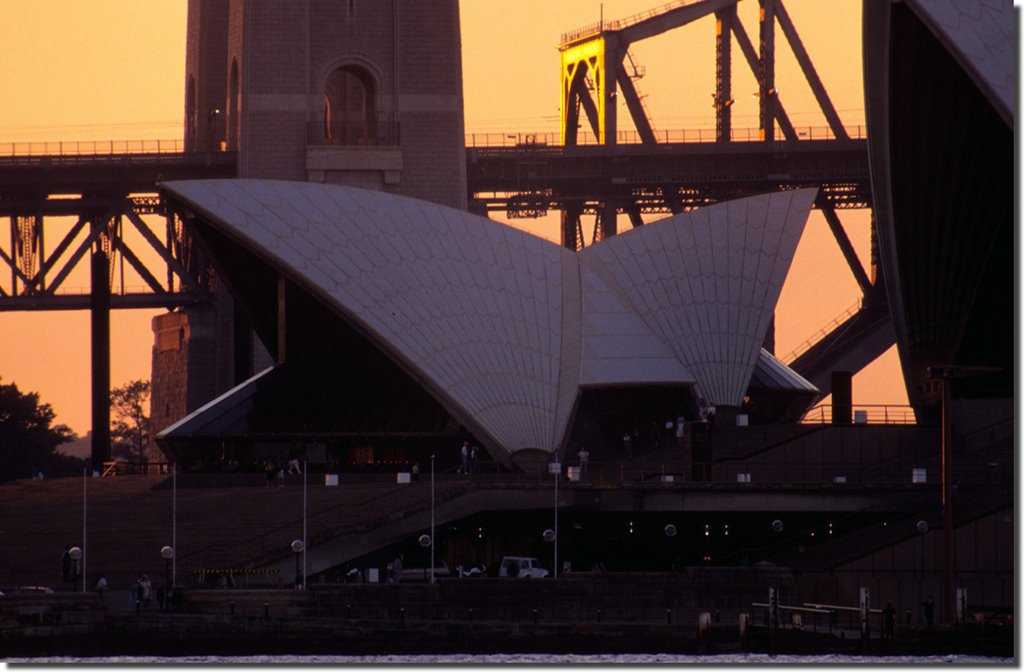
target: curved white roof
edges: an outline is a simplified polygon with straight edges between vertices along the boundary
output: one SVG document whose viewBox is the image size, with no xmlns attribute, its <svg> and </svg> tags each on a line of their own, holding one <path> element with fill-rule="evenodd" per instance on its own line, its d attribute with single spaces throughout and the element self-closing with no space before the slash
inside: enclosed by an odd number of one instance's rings
<svg viewBox="0 0 1024 672">
<path fill-rule="evenodd" d="M 1015 117 L 1016 102 L 1017 64 L 1016 14 L 1012 0 L 911 0 L 910 5 L 957 59 L 1004 118 L 1011 120 Z"/>
<path fill-rule="evenodd" d="M 263 180 L 210 180 L 166 183 L 164 187 L 224 233 L 314 293 L 345 320 L 360 327 L 483 440 L 509 454 L 528 447 L 554 451 L 563 440 L 581 385 L 699 384 L 709 401 L 739 403 L 734 392 L 748 381 L 772 309 L 814 195 L 814 189 L 768 194 L 677 216 L 610 239 L 578 255 L 555 244 L 476 215 L 400 196 L 331 185 Z M 727 260 L 730 245 L 740 253 L 738 263 Z M 700 292 L 680 292 L 682 285 L 706 287 Z M 715 310 L 708 302 L 722 302 L 723 310 Z"/>
<path fill-rule="evenodd" d="M 581 254 L 585 265 L 600 265 L 613 277 L 652 330 L 696 377 L 699 392 L 710 404 L 740 406 L 817 189 L 801 189 L 730 201 L 675 216 L 607 239 Z"/>
</svg>

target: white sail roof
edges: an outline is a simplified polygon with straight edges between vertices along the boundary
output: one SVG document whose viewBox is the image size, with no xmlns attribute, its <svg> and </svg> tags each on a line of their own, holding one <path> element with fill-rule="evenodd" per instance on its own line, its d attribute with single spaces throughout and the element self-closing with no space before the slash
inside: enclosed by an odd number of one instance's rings
<svg viewBox="0 0 1024 672">
<path fill-rule="evenodd" d="M 563 439 L 581 386 L 699 383 L 711 400 L 726 403 L 749 379 L 764 332 L 815 190 L 771 194 L 715 206 L 662 221 L 603 242 L 579 255 L 550 242 L 483 217 L 410 198 L 340 186 L 265 180 L 207 180 L 166 183 L 164 187 L 216 228 L 318 296 L 344 320 L 357 325 L 440 400 L 455 417 L 485 433 L 489 444 L 510 454 L 521 449 L 555 450 Z"/>
<path fill-rule="evenodd" d="M 965 70 L 1005 118 L 1012 120 L 1015 116 L 1017 75 L 1017 18 L 1012 0 L 911 0 L 910 5 L 958 60 Z"/>
<path fill-rule="evenodd" d="M 585 265 L 599 263 L 615 279 L 636 310 L 696 378 L 700 394 L 711 404 L 739 406 L 758 358 L 759 352 L 817 189 L 801 189 L 735 200 L 684 213 L 611 237 L 581 254 Z"/>
</svg>

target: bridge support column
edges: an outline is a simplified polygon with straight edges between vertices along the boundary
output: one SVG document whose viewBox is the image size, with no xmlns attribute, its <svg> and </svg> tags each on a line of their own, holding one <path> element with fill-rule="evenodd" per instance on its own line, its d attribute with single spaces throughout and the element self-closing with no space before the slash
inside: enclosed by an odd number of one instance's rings
<svg viewBox="0 0 1024 672">
<path fill-rule="evenodd" d="M 91 307 L 92 417 L 91 470 L 101 469 L 104 462 L 111 459 L 110 442 L 110 306 L 109 261 L 106 253 L 99 244 L 95 244 L 91 259 Z"/>
<path fill-rule="evenodd" d="M 563 247 L 575 251 L 581 248 L 582 237 L 580 224 L 581 208 L 577 203 L 567 203 L 562 211 L 561 218 L 561 243 Z"/>
<path fill-rule="evenodd" d="M 775 87 L 774 48 L 775 0 L 760 0 L 760 64 L 759 91 L 761 139 L 766 142 L 773 142 L 775 133 L 776 103 L 777 92 Z"/>
<path fill-rule="evenodd" d="M 617 234 L 617 206 L 613 203 L 605 203 L 600 212 L 599 223 L 599 228 L 595 236 L 595 242 L 609 238 Z"/>
<path fill-rule="evenodd" d="M 733 102 L 731 92 L 731 46 L 732 26 L 736 11 L 734 4 L 715 13 L 716 19 L 716 89 L 714 105 L 716 112 L 716 142 L 729 142 L 731 138 L 731 106 Z"/>
</svg>

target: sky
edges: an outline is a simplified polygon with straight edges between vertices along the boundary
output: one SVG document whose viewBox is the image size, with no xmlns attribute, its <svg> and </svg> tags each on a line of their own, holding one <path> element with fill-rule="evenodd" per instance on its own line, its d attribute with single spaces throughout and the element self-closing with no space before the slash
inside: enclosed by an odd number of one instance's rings
<svg viewBox="0 0 1024 672">
<path fill-rule="evenodd" d="M 0 92 L 0 153 L 10 152 L 12 142 L 181 138 L 183 133 L 186 0 L 32 0 L 0 0 Z M 664 3 L 655 0 L 461 0 L 465 120 L 467 133 L 557 132 L 559 114 L 559 54 L 557 48 L 562 32 L 600 20 L 621 19 Z M 0 380 L 40 394 L 55 409 L 58 420 L 82 435 L 90 429 L 90 353 L 87 311 L 50 313 L 0 313 Z M 634 61 L 646 71 L 637 84 L 656 129 L 714 129 L 711 97 L 715 87 L 714 21 L 709 18 L 631 46 Z M 856 303 L 860 293 L 822 217 L 816 212 L 811 215 L 777 308 L 776 353 L 783 357 Z M 844 125 L 851 131 L 864 122 L 860 42 L 860 0 L 785 0 L 785 5 Z M 152 336 L 150 321 L 159 310 L 113 311 L 111 381 L 115 386 L 150 375 Z M 825 127 L 824 119 L 780 30 L 776 31 L 776 84 L 794 126 Z M 854 379 L 854 403 L 906 404 L 895 346 Z M 733 43 L 733 128 L 757 128 L 756 82 Z M 869 257 L 869 212 L 841 212 L 843 223 L 865 268 Z M 750 39 L 757 40 L 757 1 L 743 0 L 738 13 Z M 557 240 L 557 223 L 526 221 L 535 233 Z M 87 286 L 87 279 L 70 279 L 70 286 Z M 628 114 L 619 113 L 620 123 L 628 127 Z"/>
</svg>

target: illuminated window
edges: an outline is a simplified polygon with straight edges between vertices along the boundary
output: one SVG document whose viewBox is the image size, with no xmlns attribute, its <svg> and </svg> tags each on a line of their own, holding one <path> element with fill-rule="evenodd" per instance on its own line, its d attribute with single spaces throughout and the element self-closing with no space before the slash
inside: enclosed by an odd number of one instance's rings
<svg viewBox="0 0 1024 672">
<path fill-rule="evenodd" d="M 377 140 L 375 87 L 372 78 L 364 69 L 352 66 L 344 66 L 334 71 L 326 82 L 324 97 L 324 132 L 327 139 L 333 144 L 376 144 Z"/>
</svg>

